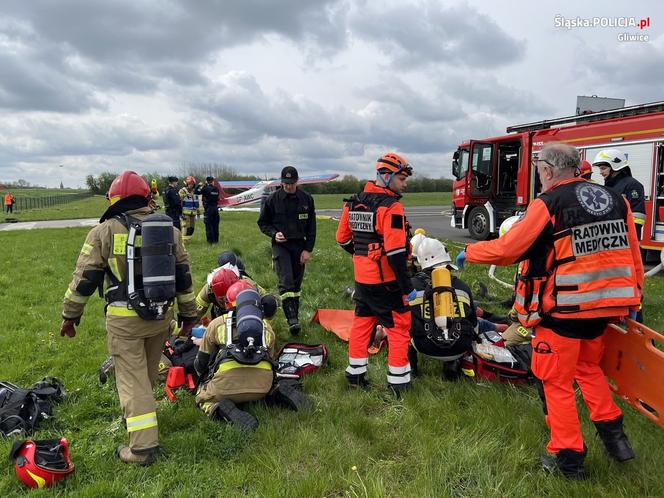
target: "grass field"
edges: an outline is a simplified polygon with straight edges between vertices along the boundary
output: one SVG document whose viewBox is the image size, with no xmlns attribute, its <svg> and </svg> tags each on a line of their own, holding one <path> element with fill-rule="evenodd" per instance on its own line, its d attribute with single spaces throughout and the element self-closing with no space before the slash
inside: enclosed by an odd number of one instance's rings
<svg viewBox="0 0 664 498">
<path fill-rule="evenodd" d="M 92 196 L 92 197 L 79 200 L 45 209 L 36 209 L 17 211 L 9 217 L 20 222 L 28 221 L 71 219 L 98 218 L 107 206 L 107 202 L 104 196 Z M 451 204 L 451 192 L 439 193 L 409 193 L 403 199 L 406 206 L 447 206 Z M 347 198 L 349 194 L 323 194 L 315 196 L 316 209 L 338 209 L 342 207 L 344 198 Z M 6 221 L 7 215 L 3 213 L 0 217 L 0 222 Z M 49 192 L 61 192 L 56 189 Z"/>
<path fill-rule="evenodd" d="M 414 380 L 414 390 L 397 401 L 386 390 L 384 351 L 370 359 L 370 378 L 374 386 L 369 392 L 348 392 L 345 386 L 346 346 L 334 336 L 305 321 L 301 340 L 311 343 L 325 342 L 331 351 L 327 366 L 305 378 L 305 389 L 317 405 L 313 413 L 297 413 L 256 404 L 246 408 L 260 420 L 260 429 L 248 436 L 225 424 L 210 421 L 196 408 L 192 395 L 180 393 L 178 403 L 160 402 L 158 412 L 163 457 L 152 467 L 140 468 L 124 465 L 114 457 L 114 448 L 127 440 L 112 382 L 102 387 L 97 382 L 97 368 L 106 355 L 102 299 L 91 298 L 75 339 L 59 338 L 61 302 L 87 229 L 70 229 L 3 232 L 0 277 L 0 347 L 4 361 L 0 363 L 0 379 L 28 385 L 48 374 L 62 378 L 70 396 L 36 435 L 40 438 L 63 436 L 69 438 L 76 472 L 54 490 L 58 496 L 114 497 L 139 496 L 396 497 L 604 497 L 663 496 L 664 478 L 660 470 L 664 452 L 664 431 L 628 407 L 624 407 L 627 430 L 639 457 L 633 462 L 621 466 L 607 459 L 584 407 L 580 406 L 582 426 L 589 449 L 587 463 L 593 476 L 587 482 L 570 482 L 540 471 L 536 457 L 543 452 L 547 433 L 535 388 L 467 381 L 452 383 L 441 380 L 439 364 L 422 360 L 423 374 Z M 241 254 L 252 277 L 273 291 L 277 281 L 270 268 L 269 240 L 256 229 L 256 213 L 222 213 L 221 244 L 212 247 L 205 243 L 203 225 L 199 222 L 190 250 L 195 286 L 200 287 L 221 250 L 232 249 Z M 350 257 L 332 242 L 336 225 L 331 219 L 318 222 L 319 239 L 303 287 L 302 318 L 309 318 L 317 307 L 351 308 L 342 290 L 353 282 Z M 649 323 L 662 330 L 662 279 L 647 281 L 645 311 Z M 7 460 L 0 468 L 0 496 L 22 496 L 24 492 Z M 478 280 L 486 281 L 486 267 L 470 265 L 460 275 L 473 287 Z M 280 343 L 290 340 L 281 312 L 274 323 Z M 505 299 L 508 292 L 488 282 L 490 293 Z M 1 440 L 0 455 L 7 454 L 13 440 Z M 35 491 L 30 496 L 50 495 L 49 491 Z"/>
</svg>

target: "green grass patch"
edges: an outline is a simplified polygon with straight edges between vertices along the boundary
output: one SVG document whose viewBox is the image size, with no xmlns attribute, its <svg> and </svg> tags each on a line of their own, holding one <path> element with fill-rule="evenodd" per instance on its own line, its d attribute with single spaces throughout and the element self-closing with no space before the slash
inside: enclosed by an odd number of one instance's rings
<svg viewBox="0 0 664 498">
<path fill-rule="evenodd" d="M 318 226 L 319 240 L 304 280 L 302 306 L 303 330 L 300 339 L 310 343 L 326 342 L 331 352 L 328 365 L 305 379 L 305 388 L 316 404 L 314 413 L 296 413 L 255 403 L 246 408 L 260 419 L 260 429 L 248 436 L 224 424 L 209 421 L 196 407 L 192 396 L 181 392 L 178 403 L 160 402 L 158 410 L 163 456 L 152 468 L 138 468 L 122 464 L 113 455 L 116 446 L 127 441 L 113 384 L 98 385 L 97 368 L 107 354 L 102 300 L 95 296 L 90 301 L 75 339 L 59 338 L 61 301 L 87 230 L 80 228 L 7 232 L 2 234 L 3 257 L 0 272 L 0 348 L 4 361 L 0 363 L 0 379 L 28 386 L 47 374 L 61 377 L 70 395 L 38 433 L 37 438 L 64 436 L 69 439 L 76 472 L 56 489 L 59 496 L 178 496 L 335 497 L 376 496 L 405 497 L 658 496 L 664 488 L 664 477 L 658 469 L 664 453 L 664 431 L 625 406 L 626 427 L 639 458 L 622 466 L 608 460 L 584 409 L 580 404 L 582 427 L 589 448 L 588 465 L 593 475 L 588 482 L 575 483 L 541 472 L 536 457 L 544 451 L 547 433 L 535 388 L 467 381 L 454 383 L 442 381 L 439 363 L 422 359 L 423 374 L 414 380 L 414 390 L 397 401 L 386 390 L 384 351 L 370 360 L 370 378 L 374 387 L 367 392 L 348 392 L 345 387 L 346 345 L 307 320 L 317 307 L 352 308 L 342 290 L 352 283 L 351 258 L 334 244 L 335 222 L 321 219 Z M 276 289 L 276 278 L 271 269 L 269 240 L 257 230 L 255 213 L 222 213 L 221 244 L 212 247 L 205 242 L 203 222 L 199 222 L 189 248 L 196 287 L 201 286 L 218 253 L 229 248 L 241 254 L 251 275 L 266 288 Z M 649 323 L 662 330 L 662 279 L 648 279 L 645 312 Z M 0 476 L 0 495 L 15 496 L 25 493 L 6 461 Z M 485 266 L 470 265 L 460 274 L 473 287 L 478 280 L 487 281 Z M 273 323 L 281 344 L 291 339 L 281 312 Z M 504 299 L 509 292 L 488 281 L 490 293 Z M 6 455 L 14 439 L 0 441 L 0 455 Z M 157 388 L 156 395 L 162 399 L 164 390 Z M 509 279 L 509 268 L 499 273 Z"/>
<path fill-rule="evenodd" d="M 58 220 L 71 219 L 99 218 L 107 207 L 108 203 L 104 196 L 98 195 L 76 200 L 46 208 L 23 210 L 17 210 L 12 214 L 4 213 L 4 220 L 0 216 L 0 220 L 5 221 L 9 219 L 21 222 L 28 221 Z"/>
</svg>

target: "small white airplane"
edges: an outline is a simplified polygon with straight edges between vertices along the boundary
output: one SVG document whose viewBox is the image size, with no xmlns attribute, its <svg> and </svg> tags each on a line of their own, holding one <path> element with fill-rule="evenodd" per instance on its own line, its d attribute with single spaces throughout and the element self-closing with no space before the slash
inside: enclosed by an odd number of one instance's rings
<svg viewBox="0 0 664 498">
<path fill-rule="evenodd" d="M 282 184 L 278 178 L 273 180 L 262 180 L 219 181 L 215 180 L 214 183 L 221 192 L 219 203 L 219 207 L 228 207 L 245 206 L 261 202 L 261 200 L 277 189 Z M 303 176 L 299 177 L 298 184 L 305 184 L 324 183 L 333 180 L 339 176 L 338 174 L 323 174 L 325 175 Z M 239 194 L 230 196 L 225 195 L 224 188 L 233 189 L 249 189 Z"/>
</svg>

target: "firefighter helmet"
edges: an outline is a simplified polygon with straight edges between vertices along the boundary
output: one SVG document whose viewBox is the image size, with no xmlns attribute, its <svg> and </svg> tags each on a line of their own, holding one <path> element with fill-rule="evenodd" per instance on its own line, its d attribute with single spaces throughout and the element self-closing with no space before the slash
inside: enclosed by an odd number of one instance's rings
<svg viewBox="0 0 664 498">
<path fill-rule="evenodd" d="M 422 240 L 418 246 L 418 250 L 416 256 L 422 269 L 426 269 L 438 266 L 444 265 L 456 270 L 458 269 L 455 265 L 451 264 L 451 258 L 444 244 L 436 239 L 427 237 Z"/>
<path fill-rule="evenodd" d="M 613 171 L 618 171 L 628 166 L 629 166 L 627 155 L 620 150 L 615 148 L 605 149 L 597 153 L 593 162 L 593 166 L 599 166 L 603 164 L 609 165 Z"/>
<path fill-rule="evenodd" d="M 186 185 L 190 185 L 192 186 L 196 184 L 196 180 L 195 177 L 191 176 L 187 176 L 185 181 Z"/>
<path fill-rule="evenodd" d="M 499 237 L 504 235 L 507 231 L 509 231 L 514 224 L 520 220 L 522 216 L 520 215 L 516 215 L 508 218 L 504 220 L 501 224 L 499 228 Z"/>
<path fill-rule="evenodd" d="M 225 297 L 228 290 L 232 285 L 238 281 L 238 276 L 231 268 L 220 268 L 213 274 L 210 286 L 215 297 L 220 303 Z"/>
<path fill-rule="evenodd" d="M 377 161 L 375 166 L 377 171 L 380 173 L 404 174 L 407 176 L 412 176 L 412 168 L 403 157 L 393 152 L 389 152 L 380 157 Z"/>
<path fill-rule="evenodd" d="M 108 192 L 108 198 L 111 205 L 112 205 L 121 200 L 133 196 L 139 196 L 145 198 L 148 198 L 150 190 L 146 181 L 139 175 L 136 172 L 127 170 L 120 174 L 112 183 Z"/>
<path fill-rule="evenodd" d="M 69 457 L 68 441 L 64 438 L 59 439 L 43 440 L 36 441 L 31 439 L 15 442 L 10 452 L 10 459 L 15 461 L 15 472 L 20 481 L 30 488 L 38 488 L 49 487 L 73 472 L 74 466 Z"/>
<path fill-rule="evenodd" d="M 245 266 L 242 260 L 232 251 L 225 251 L 220 253 L 218 257 L 218 264 L 221 268 L 227 265 L 230 265 L 238 270 L 238 273 L 243 273 L 245 270 Z"/>
<path fill-rule="evenodd" d="M 244 290 L 251 289 L 255 290 L 255 286 L 246 280 L 239 280 L 233 284 L 229 287 L 226 293 L 226 297 L 227 307 L 234 307 L 238 295 Z"/>
<path fill-rule="evenodd" d="M 584 175 L 588 175 L 592 174 L 592 166 L 589 161 L 585 160 L 581 161 L 581 162 L 579 175 L 583 177 Z"/>
</svg>

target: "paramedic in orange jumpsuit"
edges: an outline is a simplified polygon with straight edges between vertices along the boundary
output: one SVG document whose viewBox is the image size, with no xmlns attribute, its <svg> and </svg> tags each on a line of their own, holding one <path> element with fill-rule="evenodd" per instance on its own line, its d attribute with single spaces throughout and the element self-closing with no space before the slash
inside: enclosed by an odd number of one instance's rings
<svg viewBox="0 0 664 498">
<path fill-rule="evenodd" d="M 534 161 L 544 192 L 530 204 L 524 217 L 499 239 L 469 245 L 457 258 L 457 264 L 466 260 L 476 263 L 508 265 L 524 260 L 525 268 L 516 285 L 515 309 L 523 326 L 534 326 L 532 371 L 543 383 L 546 417 L 551 433 L 547 448 L 550 454 L 540 459 L 547 470 L 559 470 L 568 478 L 586 478 L 584 463 L 586 451 L 579 424 L 573 382 L 577 382 L 594 423 L 609 455 L 620 462 L 632 459 L 635 455 L 624 432 L 621 410 L 614 402 L 606 379 L 599 365 L 603 350 L 603 332 L 608 322 L 616 322 L 639 309 L 644 277 L 637 236 L 629 203 L 610 189 L 574 176 L 580 164 L 578 152 L 573 147 L 562 144 L 548 144 Z"/>
<path fill-rule="evenodd" d="M 362 192 L 351 197 L 344 206 L 336 235 L 337 242 L 353 256 L 355 284 L 355 314 L 349 338 L 349 365 L 345 373 L 350 386 L 366 387 L 368 383 L 366 377 L 368 362 L 368 349 L 373 331 L 378 324 L 383 325 L 388 337 L 388 385 L 396 395 L 410 387 L 410 366 L 408 358 L 409 335 L 411 316 L 408 301 L 413 300 L 416 294 L 407 272 L 408 249 L 404 209 L 399 200 L 406 187 L 408 176 L 412 176 L 412 169 L 402 157 L 394 153 L 388 153 L 379 158 L 376 164 L 377 175 L 375 182 L 368 182 Z"/>
</svg>

